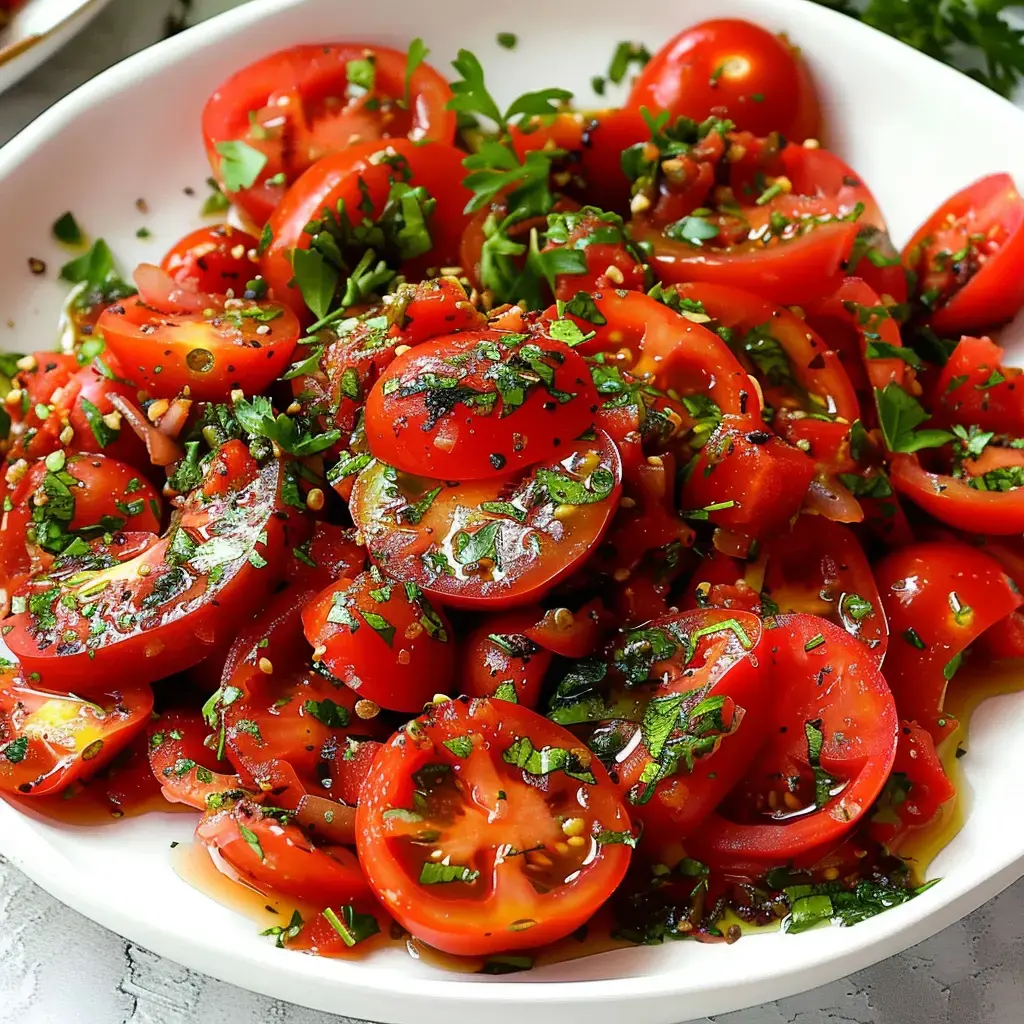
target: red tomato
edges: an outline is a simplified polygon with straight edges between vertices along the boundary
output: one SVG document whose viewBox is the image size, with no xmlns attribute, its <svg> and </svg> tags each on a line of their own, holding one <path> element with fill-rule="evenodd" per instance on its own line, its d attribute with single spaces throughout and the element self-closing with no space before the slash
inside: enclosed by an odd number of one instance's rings
<svg viewBox="0 0 1024 1024">
<path fill-rule="evenodd" d="M 549 117 L 536 117 L 526 120 L 522 127 L 513 126 L 510 131 L 513 146 L 520 161 L 528 152 L 553 147 L 566 151 L 566 156 L 553 161 L 554 174 L 564 174 L 569 180 L 559 190 L 575 200 L 606 210 L 626 212 L 629 203 L 631 183 L 623 171 L 621 156 L 624 149 L 650 139 L 650 128 L 637 110 L 610 109 L 592 113 L 566 112 Z"/>
<path fill-rule="evenodd" d="M 247 233 L 228 224 L 220 224 L 212 227 L 202 227 L 190 233 L 176 243 L 163 259 L 160 266 L 177 283 L 190 286 L 200 292 L 221 295 L 230 291 L 240 299 L 246 290 L 246 285 L 258 275 L 256 252 L 259 240 Z"/>
<path fill-rule="evenodd" d="M 581 658 L 593 653 L 598 645 L 603 628 L 608 626 L 608 616 L 601 598 L 596 598 L 573 612 L 564 607 L 550 608 L 531 626 L 525 627 L 525 635 L 545 650 L 570 658 Z"/>
<path fill-rule="evenodd" d="M 435 610 L 416 584 L 396 582 L 374 568 L 351 579 L 342 579 L 307 602 L 301 616 L 307 641 L 320 653 L 320 663 L 332 674 L 354 690 L 358 698 L 368 700 L 390 710 L 416 712 L 436 694 L 446 692 L 454 682 L 454 634 L 445 614 Z"/>
<path fill-rule="evenodd" d="M 593 425 L 598 399 L 588 366 L 579 354 L 561 342 L 538 335 L 524 339 L 523 335 L 473 331 L 423 342 L 397 358 L 382 374 L 366 399 L 365 430 L 371 454 L 401 471 L 441 479 L 475 480 L 507 474 L 553 458 Z"/>
<path fill-rule="evenodd" d="M 276 580 L 283 555 L 284 529 L 278 496 L 283 469 L 274 461 L 259 469 L 240 441 L 231 441 L 222 448 L 208 470 L 204 485 L 186 500 L 168 535 L 132 560 L 111 565 L 112 559 L 97 563 L 91 554 L 51 575 L 34 577 L 26 594 L 26 609 L 9 619 L 8 645 L 26 672 L 38 672 L 44 686 L 62 690 L 91 692 L 113 673 L 138 685 L 165 677 L 201 662 L 246 614 L 254 610 Z"/>
<path fill-rule="evenodd" d="M 535 628 L 545 614 L 539 606 L 530 606 L 483 619 L 466 637 L 460 648 L 459 689 L 472 697 L 497 697 L 535 710 L 538 706 L 545 675 L 552 661 L 552 653 L 539 646 L 526 632 Z"/>
<path fill-rule="evenodd" d="M 302 45 L 272 54 L 235 73 L 212 94 L 203 112 L 203 134 L 212 169 L 227 192 L 258 225 L 265 222 L 288 188 L 315 160 L 361 142 L 404 135 L 419 143 L 426 140 L 452 142 L 457 117 L 446 107 L 453 94 L 444 78 L 428 64 L 420 63 L 406 84 L 407 55 L 389 48 L 358 43 Z M 260 164 L 250 186 L 234 191 L 226 187 L 233 177 L 227 169 L 239 143 L 257 151 Z"/>
<path fill-rule="evenodd" d="M 686 839 L 695 833 L 745 771 L 763 741 L 771 691 L 761 664 L 770 634 L 762 634 L 760 619 L 749 613 L 711 610 L 688 612 L 658 619 L 622 636 L 611 649 L 611 667 L 623 675 L 629 688 L 608 710 L 629 709 L 631 721 L 613 721 L 598 728 L 594 738 L 613 732 L 615 745 L 622 744 L 613 776 L 633 815 L 659 844 Z M 574 707 L 551 711 L 555 722 L 572 722 Z"/>
<path fill-rule="evenodd" d="M 426 268 L 458 265 L 462 232 L 467 220 L 464 210 L 472 195 L 461 183 L 466 171 L 461 164 L 464 153 L 444 141 L 421 145 L 405 139 L 393 139 L 387 142 L 364 142 L 317 160 L 289 190 L 274 211 L 267 230 L 271 239 L 261 259 L 262 272 L 274 298 L 290 305 L 295 312 L 306 317 L 306 305 L 297 286 L 293 286 L 293 249 L 308 249 L 313 237 L 304 230 L 311 221 L 324 218 L 324 211 L 347 210 L 344 220 L 361 210 L 364 219 L 375 223 L 389 206 L 389 199 L 396 185 L 423 186 L 437 204 L 426 220 L 431 246 L 428 253 L 406 258 L 400 253 L 377 253 L 378 257 L 393 256 L 413 278 Z M 358 246 L 358 256 L 362 256 L 365 246 Z M 340 220 L 335 226 L 344 234 Z"/>
<path fill-rule="evenodd" d="M 350 689 L 319 674 L 312 650 L 303 633 L 302 610 L 316 590 L 295 587 L 283 590 L 236 641 L 227 659 L 223 683 L 208 710 L 207 724 L 218 728 L 225 751 L 245 784 L 256 791 L 273 791 L 275 806 L 295 809 L 304 793 L 332 796 L 332 761 L 343 756 L 350 725 L 353 732 L 372 731 L 353 714 L 357 695 Z"/>
<path fill-rule="evenodd" d="M 357 806 L 361 799 L 363 785 L 369 775 L 373 763 L 383 743 L 373 740 L 356 740 L 349 737 L 344 749 L 330 761 L 333 797 L 351 806 Z"/>
<path fill-rule="evenodd" d="M 922 829 L 933 825 L 937 819 L 952 809 L 957 793 L 937 754 L 932 736 L 915 722 L 902 721 L 892 772 L 868 826 L 868 835 L 892 854 L 898 854 L 912 836 Z"/>
<path fill-rule="evenodd" d="M 370 886 L 388 911 L 415 937 L 447 953 L 480 955 L 542 945 L 572 933 L 596 911 L 622 881 L 630 860 L 629 819 L 601 763 L 568 732 L 528 709 L 503 701 L 459 699 L 438 704 L 393 737 L 376 758 L 357 812 L 358 852 Z M 426 844 L 418 836 L 429 828 L 433 838 Z"/>
<path fill-rule="evenodd" d="M 927 323 L 942 335 L 968 333 L 999 325 L 1011 319 L 1024 302 L 1024 282 L 1015 270 L 1024 255 L 1024 202 L 1008 174 L 993 174 L 981 179 L 945 201 L 917 231 L 902 251 L 903 264 L 917 276 L 914 299 L 922 306 Z"/>
<path fill-rule="evenodd" d="M 171 399 L 183 393 L 202 401 L 225 401 L 232 390 L 241 389 L 249 394 L 260 393 L 286 369 L 300 334 L 300 325 L 289 308 L 273 303 L 251 303 L 239 309 L 213 309 L 200 312 L 164 314 L 133 298 L 107 308 L 97 324 L 109 347 L 138 385 L 154 396 Z"/>
<path fill-rule="evenodd" d="M 800 53 L 784 36 L 775 35 L 752 23 L 737 19 L 720 19 L 700 23 L 681 32 L 658 51 L 636 79 L 627 105 L 635 110 L 645 107 L 653 112 L 668 110 L 673 117 L 684 116 L 700 122 L 712 115 L 728 117 L 740 128 L 764 136 L 775 130 L 798 142 L 817 137 L 822 127 L 817 93 Z"/>
<path fill-rule="evenodd" d="M 297 586 L 320 591 L 342 577 L 354 577 L 365 568 L 366 560 L 365 548 L 357 542 L 355 531 L 319 521 L 314 524 L 312 534 L 306 542 L 292 550 L 293 557 L 288 563 L 285 575 L 288 580 Z"/>
<path fill-rule="evenodd" d="M 230 769 L 230 764 L 219 760 L 218 753 L 204 742 L 212 730 L 196 711 L 166 711 L 149 726 L 149 760 L 152 774 L 160 785 L 163 797 L 171 803 L 181 803 L 200 810 L 221 806 L 225 799 L 233 799 L 242 795 L 242 780 L 236 775 L 220 769 Z"/>
<path fill-rule="evenodd" d="M 873 659 L 865 653 L 863 646 L 834 624 L 812 615 L 780 615 L 765 641 L 771 648 L 767 679 L 773 696 L 767 727 L 767 742 L 742 780 L 710 818 L 695 843 L 695 855 L 713 864 L 753 857 L 777 863 L 837 841 L 868 811 L 887 780 L 896 751 L 898 724 L 893 697 Z"/>
<path fill-rule="evenodd" d="M 988 338 L 977 338 L 964 336 L 953 351 L 934 384 L 931 410 L 936 420 L 943 425 L 957 423 L 1018 437 L 1024 435 L 1024 381 L 1020 380 L 1023 370 L 1003 366 L 1004 350 Z"/>
<path fill-rule="evenodd" d="M 892 552 L 875 565 L 875 575 L 892 636 L 883 666 L 901 717 L 919 723 L 938 742 L 956 728 L 956 719 L 943 711 L 946 689 L 961 664 L 964 651 L 985 631 L 1021 606 L 1024 601 L 996 560 L 968 545 L 954 542 L 932 542 L 917 544 Z"/>
<path fill-rule="evenodd" d="M 43 796 L 53 794 L 106 766 L 145 726 L 153 706 L 153 696 L 149 686 L 138 686 L 104 693 L 87 700 L 68 694 L 49 693 L 26 684 L 24 680 L 7 670 L 0 681 L 0 792 L 28 796 Z"/>
<path fill-rule="evenodd" d="M 366 883 L 355 854 L 343 846 L 315 847 L 297 826 L 263 812 L 256 804 L 244 800 L 207 813 L 196 826 L 196 837 L 210 852 L 217 867 L 230 877 L 241 880 L 248 886 L 265 895 L 277 894 L 302 900 L 321 908 L 349 904 L 368 895 Z"/>
<path fill-rule="evenodd" d="M 1024 613 L 1016 610 L 980 636 L 975 645 L 977 651 L 992 660 L 1024 658 Z M 1024 587 L 1024 538 L 1014 537 L 989 538 L 976 539 L 984 551 L 998 562 L 1019 591 Z"/>
<path fill-rule="evenodd" d="M 507 476 L 462 485 L 406 476 L 376 461 L 361 473 L 352 492 L 350 510 L 365 539 L 371 558 L 392 576 L 417 585 L 444 604 L 471 608 L 502 600 L 505 606 L 533 602 L 578 566 L 595 551 L 618 506 L 621 490 L 621 461 L 611 438 L 598 430 L 596 440 L 572 443 L 561 458 L 535 467 L 522 477 Z"/>
<path fill-rule="evenodd" d="M 979 472 L 960 478 L 946 474 L 927 471 L 915 455 L 898 454 L 893 457 L 890 468 L 891 481 L 898 491 L 941 522 L 968 532 L 976 531 L 996 535 L 1014 535 L 1024 531 L 1024 488 L 1015 484 L 1014 474 L 1008 478 L 1009 487 L 1004 489 L 998 481 L 991 487 L 987 486 L 987 463 L 977 466 Z M 991 470 L 1009 469 L 1012 474 L 1019 473 L 1024 463 L 1024 453 L 1014 449 L 995 448 L 987 450 L 998 459 Z M 971 460 L 963 460 L 964 469 L 971 469 Z"/>
</svg>

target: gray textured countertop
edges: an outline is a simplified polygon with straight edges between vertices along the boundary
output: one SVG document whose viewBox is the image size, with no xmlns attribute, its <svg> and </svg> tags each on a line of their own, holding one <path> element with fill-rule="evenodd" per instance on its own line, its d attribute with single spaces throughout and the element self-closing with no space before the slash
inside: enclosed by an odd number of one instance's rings
<svg viewBox="0 0 1024 1024">
<path fill-rule="evenodd" d="M 184 969 L 122 939 L 59 904 L 0 858 L 0 1021 L 22 1024 L 208 1024 L 345 1024 L 345 1019 L 298 1008 L 247 992 Z M 790 999 L 715 1018 L 715 1024 L 1018 1024 L 1024 1019 L 1024 881 L 961 922 L 907 952 L 842 981 Z M 167 14 L 181 7 L 180 0 L 115 0 L 82 35 L 50 62 L 0 99 L 0 143 L 5 141 L 56 99 L 124 56 L 160 37 Z M 194 0 L 195 14 L 208 15 L 235 5 L 240 0 Z"/>
</svg>

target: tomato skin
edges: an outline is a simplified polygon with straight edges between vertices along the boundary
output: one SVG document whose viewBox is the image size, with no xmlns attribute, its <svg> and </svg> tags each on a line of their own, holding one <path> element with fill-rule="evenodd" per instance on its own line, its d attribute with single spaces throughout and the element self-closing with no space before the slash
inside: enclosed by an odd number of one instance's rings
<svg viewBox="0 0 1024 1024">
<path fill-rule="evenodd" d="M 188 390 L 188 395 L 202 401 L 224 401 L 233 389 L 241 389 L 250 394 L 261 392 L 287 368 L 300 333 L 299 323 L 288 307 L 269 303 L 253 304 L 237 312 L 213 311 L 212 317 L 203 313 L 166 314 L 153 311 L 136 298 L 111 306 L 101 315 L 98 325 L 111 350 L 128 370 L 136 384 L 155 396 L 171 399 Z"/>
<path fill-rule="evenodd" d="M 381 46 L 347 42 L 298 46 L 272 54 L 236 72 L 216 89 L 204 108 L 202 123 L 205 144 L 212 169 L 223 185 L 218 143 L 242 140 L 268 158 L 252 187 L 228 195 L 259 225 L 265 223 L 291 183 L 319 157 L 345 149 L 356 139 L 371 140 L 406 134 L 413 140 L 453 141 L 456 115 L 446 109 L 452 93 L 445 79 L 428 64 L 422 63 L 411 76 L 408 114 L 386 101 L 374 112 L 366 103 L 367 96 L 391 102 L 403 96 L 405 88 L 406 54 Z M 374 54 L 374 89 L 361 99 L 352 99 L 342 108 L 332 101 L 346 94 L 348 61 L 365 59 L 368 53 Z M 270 182 L 281 174 L 285 183 Z"/>
<path fill-rule="evenodd" d="M 969 334 L 1010 321 L 1024 302 L 1024 282 L 1015 271 L 1024 256 L 1024 201 L 1008 173 L 985 176 L 946 200 L 919 228 L 901 252 L 904 266 L 918 275 L 918 300 L 925 285 L 938 290 L 937 307 L 927 311 L 926 322 L 941 335 Z M 963 247 L 970 249 L 966 263 L 956 264 L 950 257 Z M 986 236 L 979 244 L 970 241 L 972 233 Z M 942 261 L 940 268 L 933 265 L 937 259 Z"/>
<path fill-rule="evenodd" d="M 332 759 L 330 765 L 332 784 L 332 796 L 350 806 L 357 806 L 361 799 L 363 784 L 369 775 L 374 761 L 383 744 L 375 740 L 355 740 L 350 738 L 343 754 Z"/>
<path fill-rule="evenodd" d="M 350 510 L 367 543 L 370 558 L 395 578 L 417 585 L 443 605 L 471 608 L 489 607 L 499 599 L 506 607 L 534 602 L 594 554 L 615 513 L 621 494 L 621 460 L 613 441 L 598 429 L 594 441 L 577 441 L 560 457 L 532 468 L 527 474 L 461 484 L 393 474 L 389 467 L 374 462 L 360 473 L 352 492 Z M 566 492 L 555 501 L 541 481 L 545 474 Z M 482 547 L 477 557 L 469 558 L 477 543 Z M 554 514 L 563 503 L 569 512 Z M 471 543 L 473 536 L 490 531 Z"/>
<path fill-rule="evenodd" d="M 892 636 L 883 667 L 902 718 L 918 722 L 938 743 L 956 728 L 956 720 L 942 710 L 949 677 L 953 678 L 961 653 L 981 635 L 1024 603 L 997 561 L 973 547 L 959 542 L 926 542 L 891 552 L 873 567 Z"/>
<path fill-rule="evenodd" d="M 260 470 L 239 440 L 224 445 L 211 465 L 202 489 L 187 500 L 172 531 L 133 559 L 101 570 L 86 568 L 76 575 L 38 576 L 30 583 L 29 609 L 9 619 L 8 645 L 27 672 L 38 672 L 46 688 L 91 692 L 111 671 L 142 685 L 199 663 L 236 629 L 238 621 L 254 610 L 281 574 L 285 531 L 278 499 L 283 469 L 273 461 Z M 223 573 L 211 584 L 198 551 L 200 545 L 218 536 L 241 553 L 225 563 Z M 89 615 L 80 613 L 79 597 L 89 595 Z M 33 595 L 46 595 L 33 610 Z M 168 556 L 174 541 L 179 554 Z M 183 564 L 193 569 L 194 576 L 184 571 Z"/>
<path fill-rule="evenodd" d="M 163 258 L 159 266 L 178 283 L 191 286 L 200 292 L 222 296 L 229 290 L 240 299 L 246 290 L 246 284 L 257 276 L 258 268 L 255 252 L 259 244 L 258 238 L 229 224 L 220 224 L 197 229 L 180 239 Z"/>
<path fill-rule="evenodd" d="M 230 794 L 241 795 L 242 780 L 236 775 L 222 770 L 231 768 L 230 763 L 219 761 L 214 751 L 203 742 L 212 731 L 199 712 L 192 710 L 173 710 L 162 713 L 148 728 L 148 753 L 151 772 L 160 786 L 162 796 L 169 802 L 183 804 L 203 811 Z"/>
<path fill-rule="evenodd" d="M 967 532 L 979 532 L 1001 536 L 1018 534 L 1024 531 L 1024 488 L 1015 488 L 1007 492 L 976 489 L 963 481 L 950 475 L 926 471 L 916 455 L 898 454 L 893 457 L 890 467 L 890 477 L 896 489 L 939 521 Z"/>
<path fill-rule="evenodd" d="M 545 675 L 552 661 L 552 653 L 540 646 L 528 635 L 545 616 L 540 606 L 530 606 L 487 618 L 474 628 L 461 643 L 459 685 L 462 691 L 472 697 L 493 697 L 500 686 L 511 684 L 517 703 L 532 710 L 537 708 Z M 492 640 L 493 635 L 504 639 L 501 643 Z"/>
<path fill-rule="evenodd" d="M 543 945 L 573 932 L 610 896 L 625 875 L 632 851 L 623 843 L 597 844 L 596 834 L 629 830 L 629 819 L 602 765 L 568 732 L 526 708 L 505 702 L 463 698 L 437 705 L 390 740 L 379 753 L 364 786 L 356 817 L 357 849 L 370 886 L 387 909 L 416 938 L 454 955 L 481 955 Z M 452 862 L 479 870 L 476 880 L 430 885 L 420 884 L 421 858 L 403 838 L 410 826 L 385 816 L 390 809 L 411 807 L 414 775 L 428 765 L 444 764 L 472 797 L 461 802 L 465 811 L 452 827 L 439 824 L 438 848 L 449 849 Z M 503 758 L 528 739 L 535 750 L 553 746 L 587 758 L 580 770 L 591 773 L 592 782 L 571 778 L 560 771 L 534 776 Z M 548 845 L 550 881 L 542 892 L 529 883 L 524 858 L 496 858 L 504 841 L 519 849 Z M 570 834 L 560 827 L 559 813 L 579 818 L 579 846 L 564 843 L 565 854 L 554 850 Z M 470 740 L 469 756 L 458 757 L 444 741 Z M 537 922 L 528 928 L 514 926 L 524 920 Z"/>
<path fill-rule="evenodd" d="M 764 659 L 767 637 L 757 616 L 747 612 L 709 610 L 689 611 L 654 620 L 634 634 L 628 633 L 614 645 L 613 651 L 619 653 L 631 643 L 656 631 L 666 636 L 690 638 L 699 631 L 722 625 L 723 629 L 698 638 L 693 653 L 684 658 L 678 647 L 671 657 L 654 664 L 647 683 L 655 682 L 654 690 L 638 692 L 635 697 L 638 707 L 651 698 L 665 699 L 677 694 L 687 694 L 681 709 L 692 708 L 705 699 L 726 698 L 722 709 L 723 729 L 711 749 L 696 756 L 692 772 L 683 767 L 656 784 L 652 794 L 640 778 L 653 753 L 644 742 L 626 745 L 632 752 L 618 763 L 615 781 L 634 819 L 643 822 L 644 834 L 660 844 L 683 840 L 695 833 L 745 771 L 764 739 L 770 691 L 759 663 Z"/>
<path fill-rule="evenodd" d="M 785 39 L 749 22 L 737 19 L 713 19 L 685 29 L 658 51 L 635 80 L 627 106 L 635 111 L 645 106 L 652 111 L 668 110 L 673 117 L 685 116 L 699 122 L 712 115 L 729 117 L 739 128 L 764 136 L 775 130 L 798 142 L 818 136 L 822 125 L 816 90 L 799 51 Z"/>
<path fill-rule="evenodd" d="M 1024 371 L 1003 365 L 1004 349 L 986 337 L 979 338 L 963 336 L 934 383 L 930 408 L 935 419 L 944 425 L 957 423 L 1018 437 L 1024 435 L 1024 381 L 1019 379 Z"/>
<path fill-rule="evenodd" d="M 1019 610 L 1015 610 L 979 637 L 975 645 L 977 650 L 992 660 L 1024 658 L 1024 614 Z M 1006 574 L 1020 591 L 1024 583 L 1024 544 L 1020 538 L 1015 537 L 995 538 L 990 537 L 973 539 L 983 550 L 1000 564 Z"/>
<path fill-rule="evenodd" d="M 511 473 L 556 456 L 562 444 L 569 444 L 592 426 L 598 398 L 589 369 L 580 355 L 562 343 L 539 336 L 527 341 L 494 331 L 454 334 L 422 343 L 397 358 L 381 375 L 366 399 L 365 430 L 371 454 L 403 472 L 440 479 L 476 480 Z M 426 378 L 458 379 L 457 387 L 471 392 L 464 401 L 437 409 L 438 389 L 422 385 Z M 525 394 L 515 406 L 499 390 L 493 374 L 499 365 L 518 375 Z M 531 360 L 551 374 L 550 385 L 530 373 Z M 473 395 L 490 398 L 485 406 Z"/>
<path fill-rule="evenodd" d="M 352 578 L 366 567 L 366 550 L 357 542 L 354 530 L 342 528 L 329 523 L 319 521 L 314 524 L 311 536 L 301 548 L 293 550 L 293 559 L 288 563 L 285 573 L 286 579 L 297 586 L 318 591 L 324 589 L 341 577 Z M 295 551 L 300 551 L 304 558 L 298 556 Z"/>
<path fill-rule="evenodd" d="M 259 806 L 248 801 L 242 801 L 205 814 L 196 828 L 196 837 L 210 852 L 220 870 L 266 895 L 277 894 L 306 901 L 320 908 L 349 904 L 368 895 L 366 883 L 355 854 L 345 847 L 315 847 L 296 825 L 282 823 L 261 811 Z M 260 853 L 242 831 L 243 827 L 256 839 Z"/>
<path fill-rule="evenodd" d="M 144 730 L 153 706 L 153 694 L 148 686 L 135 686 L 99 695 L 91 702 L 69 694 L 47 692 L 29 685 L 7 670 L 0 680 L 0 751 L 8 756 L 0 756 L 0 792 L 22 796 L 44 796 L 53 794 L 106 766 L 136 736 Z"/>
<path fill-rule="evenodd" d="M 887 779 L 896 753 L 898 725 L 895 705 L 885 679 L 861 645 L 836 625 L 812 615 L 780 615 L 770 635 L 769 681 L 774 697 L 767 729 L 768 740 L 741 782 L 708 820 L 694 843 L 695 855 L 714 865 L 751 857 L 779 863 L 839 839 L 868 811 Z M 806 787 L 810 770 L 806 725 L 816 722 L 824 738 L 819 764 L 834 780 L 837 776 L 848 783 L 817 810 L 782 821 L 772 821 L 776 805 L 769 802 L 773 815 L 758 806 L 766 788 L 778 797 L 781 779 L 796 774 Z"/>
<path fill-rule="evenodd" d="M 936 752 L 932 736 L 915 722 L 901 721 L 896 754 L 889 786 L 898 785 L 903 799 L 883 800 L 884 810 L 875 814 L 868 827 L 869 837 L 884 846 L 889 853 L 897 854 L 914 834 L 934 823 L 936 818 L 952 809 L 957 793 Z"/>
<path fill-rule="evenodd" d="M 261 271 L 276 301 L 287 303 L 297 315 L 308 320 L 309 314 L 298 288 L 289 286 L 294 277 L 291 253 L 295 247 L 308 249 L 312 238 L 303 230 L 310 221 L 321 216 L 324 208 L 334 211 L 343 200 L 347 210 L 360 210 L 360 203 L 373 203 L 373 211 L 365 216 L 374 221 L 384 209 L 392 183 L 405 179 L 387 162 L 374 162 L 373 157 L 384 150 L 406 161 L 411 175 L 408 183 L 414 187 L 423 185 L 438 204 L 427 222 L 433 244 L 429 254 L 409 263 L 412 272 L 431 266 L 458 266 L 462 232 L 467 220 L 464 210 L 472 195 L 461 183 L 466 170 L 462 166 L 463 152 L 443 141 L 419 145 L 405 139 L 391 139 L 386 142 L 363 142 L 318 160 L 291 186 L 274 211 L 268 225 L 273 238 L 261 259 Z"/>
<path fill-rule="evenodd" d="M 309 601 L 301 611 L 306 638 L 314 648 L 327 647 L 320 660 L 331 673 L 354 690 L 359 699 L 369 700 L 386 709 L 415 713 L 437 693 L 444 693 L 453 684 L 455 659 L 453 631 L 443 612 L 436 611 L 418 588 L 405 586 L 372 570 L 350 579 L 341 579 Z"/>
</svg>

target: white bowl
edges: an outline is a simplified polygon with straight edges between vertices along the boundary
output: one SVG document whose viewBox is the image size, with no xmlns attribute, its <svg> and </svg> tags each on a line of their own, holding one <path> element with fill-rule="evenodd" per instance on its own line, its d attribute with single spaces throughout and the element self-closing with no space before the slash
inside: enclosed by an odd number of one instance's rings
<svg viewBox="0 0 1024 1024">
<path fill-rule="evenodd" d="M 860 24 L 803 0 L 631 0 L 626 17 L 620 0 L 552 4 L 543 0 L 521 0 L 510 7 L 471 0 L 374 0 L 258 0 L 123 62 L 54 107 L 0 152 L 0 346 L 23 351 L 49 344 L 65 289 L 54 279 L 63 255 L 49 236 L 54 217 L 70 208 L 89 232 L 106 236 L 126 267 L 155 255 L 198 222 L 206 169 L 198 120 L 205 97 L 227 73 L 273 50 L 296 43 L 353 37 L 403 47 L 418 34 L 433 46 L 432 62 L 443 69 L 462 45 L 481 54 L 496 92 L 510 99 L 513 89 L 561 84 L 588 96 L 590 76 L 603 70 L 617 42 L 626 37 L 657 46 L 685 25 L 713 15 L 740 15 L 789 34 L 811 61 L 825 101 L 831 141 L 873 187 L 899 242 L 945 196 L 983 173 L 1004 169 L 1024 178 L 1024 115 L 979 85 Z M 0 803 L 0 852 L 56 897 L 113 930 L 161 954 L 240 986 L 319 1009 L 381 1021 L 447 1024 L 484 1015 L 494 1024 L 563 1024 L 568 1019 L 610 1024 L 630 1015 L 651 1024 L 668 1024 L 782 997 L 856 971 L 929 936 L 977 907 L 1024 873 L 1024 818 L 1011 810 L 1024 770 L 1024 696 L 995 697 L 976 713 L 964 769 L 975 794 L 965 827 L 933 865 L 942 882 L 917 899 L 856 926 L 750 937 L 730 947 L 685 942 L 614 952 L 505 978 L 444 974 L 393 949 L 359 962 L 324 960 L 276 949 L 247 919 L 215 903 L 179 879 L 170 866 L 169 842 L 190 839 L 190 816 L 158 815 L 97 827 L 58 826 Z M 45 279 L 29 275 L 27 257 L 43 257 L 52 269 Z M 519 34 L 515 51 L 501 50 L 494 40 L 500 30 Z M 143 224 L 154 233 L 148 242 L 134 236 Z M 145 197 L 152 212 L 143 217 L 135 207 Z"/>
</svg>

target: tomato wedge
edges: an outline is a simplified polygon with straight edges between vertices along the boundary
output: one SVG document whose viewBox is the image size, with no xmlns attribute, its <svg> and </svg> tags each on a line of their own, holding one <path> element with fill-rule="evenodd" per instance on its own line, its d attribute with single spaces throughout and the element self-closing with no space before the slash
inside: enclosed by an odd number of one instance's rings
<svg viewBox="0 0 1024 1024">
<path fill-rule="evenodd" d="M 599 430 L 594 441 L 574 442 L 560 458 L 535 467 L 523 476 L 508 476 L 464 485 L 406 476 L 379 462 L 372 463 L 357 478 L 349 507 L 364 536 L 371 558 L 393 578 L 416 585 L 445 605 L 475 607 L 499 600 L 506 605 L 531 603 L 590 556 L 603 536 L 617 508 L 621 491 L 621 462 L 613 441 Z"/>
<path fill-rule="evenodd" d="M 220 760 L 221 750 L 208 747 L 206 741 L 212 732 L 201 714 L 191 710 L 173 710 L 164 712 L 148 728 L 148 752 L 150 768 L 164 798 L 171 803 L 181 803 L 199 810 L 222 806 L 225 801 L 236 799 L 243 795 L 242 779 L 229 771 L 231 764 Z"/>
<path fill-rule="evenodd" d="M 289 186 L 317 159 L 360 142 L 405 135 L 414 141 L 435 140 L 450 142 L 454 135 L 456 117 L 446 106 L 453 94 L 444 78 L 427 63 L 419 63 L 406 82 L 407 54 L 386 47 L 349 42 L 298 46 L 272 54 L 236 72 L 213 92 L 203 112 L 202 127 L 211 168 L 227 193 L 258 224 L 265 223 Z M 251 167 L 252 182 L 242 187 L 233 187 L 233 166 L 246 159 Z"/>
<path fill-rule="evenodd" d="M 955 719 L 943 710 L 946 689 L 961 664 L 965 650 L 984 632 L 1021 606 L 1024 601 L 997 561 L 975 548 L 959 542 L 929 542 L 912 545 L 891 553 L 875 565 L 875 574 L 892 635 L 883 668 L 894 695 L 901 718 L 915 721 L 930 733 L 937 744 L 957 727 Z"/>
<path fill-rule="evenodd" d="M 934 384 L 932 410 L 936 420 L 945 425 L 956 423 L 1015 436 L 1024 436 L 1024 381 L 1020 380 L 1024 371 L 1003 365 L 1004 349 L 986 337 L 980 338 L 963 336 L 953 351 Z"/>
<path fill-rule="evenodd" d="M 481 955 L 543 945 L 569 934 L 586 921 L 613 892 L 628 868 L 632 838 L 628 816 L 600 762 L 568 732 L 526 708 L 501 701 L 459 699 L 438 704 L 393 737 L 376 757 L 357 812 L 357 849 L 370 886 L 389 912 L 415 937 L 440 950 L 457 955 Z"/>
<path fill-rule="evenodd" d="M 144 730 L 153 706 L 153 696 L 149 686 L 135 686 L 96 695 L 93 701 L 67 694 L 50 693 L 30 685 L 7 669 L 0 681 L 0 792 L 25 796 L 43 796 L 53 794 L 105 767 L 134 737 Z"/>
<path fill-rule="evenodd" d="M 200 663 L 237 624 L 239 619 L 255 609 L 278 577 L 285 533 L 278 502 L 283 469 L 275 460 L 259 468 L 239 440 L 224 445 L 208 471 L 204 487 L 188 498 L 168 535 L 131 560 L 118 563 L 89 554 L 75 558 L 32 580 L 10 623 L 7 643 L 27 673 L 37 672 L 45 687 L 69 691 L 103 689 L 110 672 L 142 685 Z"/>
<path fill-rule="evenodd" d="M 898 728 L 895 703 L 884 678 L 862 645 L 833 623 L 810 614 L 780 615 L 765 639 L 771 650 L 768 671 L 773 698 L 767 728 L 767 740 L 743 778 L 707 822 L 694 844 L 696 856 L 715 865 L 751 858 L 778 863 L 838 841 L 868 811 L 885 784 L 895 756 Z"/>
</svg>

